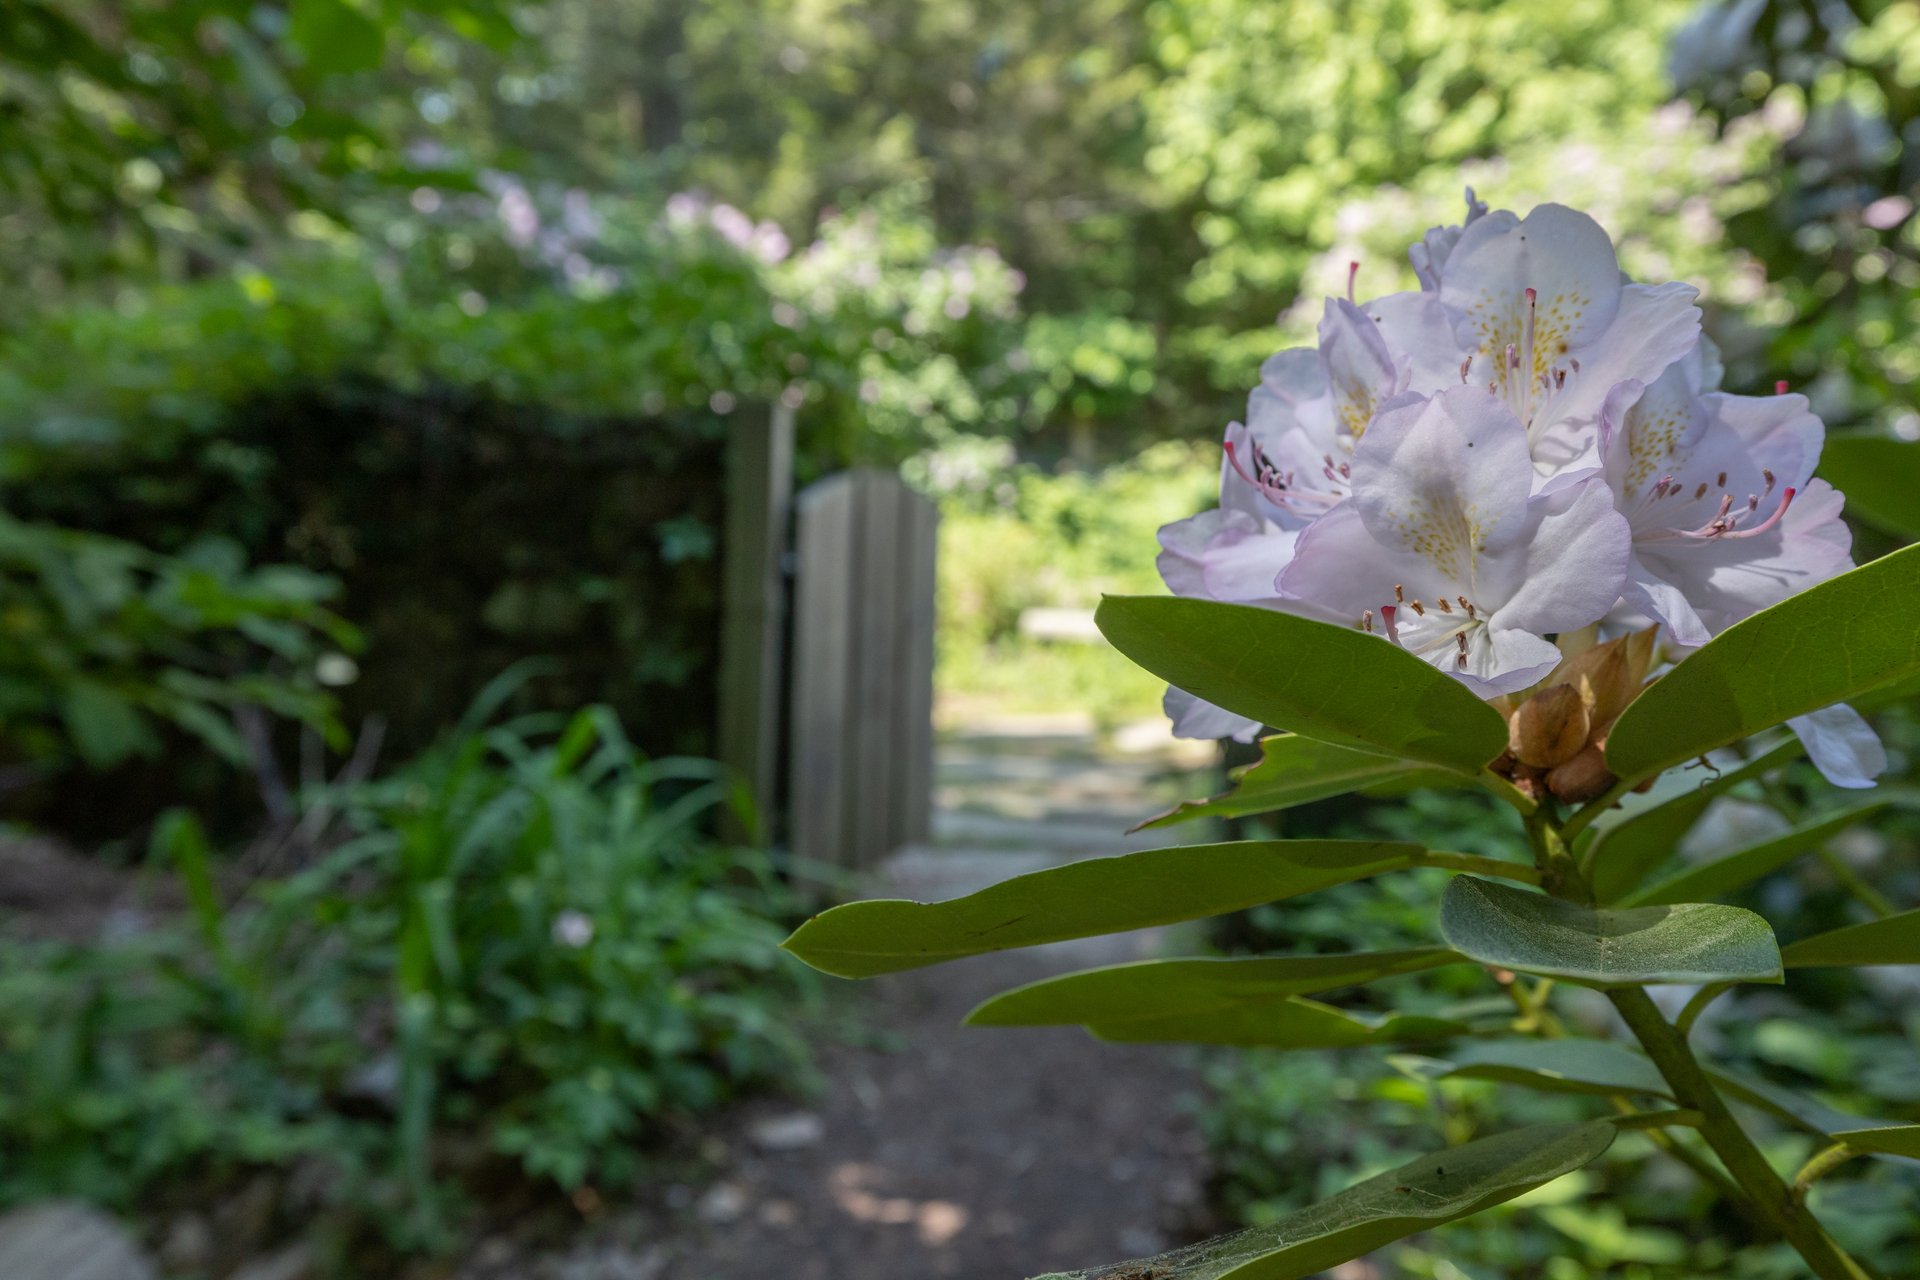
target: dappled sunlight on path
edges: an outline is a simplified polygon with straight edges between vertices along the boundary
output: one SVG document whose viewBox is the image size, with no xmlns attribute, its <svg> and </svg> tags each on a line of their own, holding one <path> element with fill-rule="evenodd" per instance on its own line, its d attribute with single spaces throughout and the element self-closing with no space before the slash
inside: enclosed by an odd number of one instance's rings
<svg viewBox="0 0 1920 1280">
<path fill-rule="evenodd" d="M 1197 1086 L 1182 1050 L 1102 1045 L 1076 1029 L 967 1029 L 957 1025 L 974 1003 L 1000 990 L 1080 966 L 1147 958 L 1167 945 L 1163 930 L 988 956 L 875 981 L 850 990 L 856 1013 L 887 1035 L 889 1046 L 834 1048 L 823 1063 L 831 1083 L 807 1110 L 769 1100 L 748 1107 L 723 1136 L 726 1173 L 693 1207 L 697 1227 L 654 1272 L 664 1280 L 905 1280 L 909 1277 L 1011 1278 L 1154 1251 L 1196 1232 L 1206 1176 L 1200 1142 L 1182 1102 Z M 1203 785 L 1203 754 L 1103 749 L 1082 722 L 1056 719 L 999 720 L 942 735 L 935 843 L 899 854 L 874 891 L 926 899 L 955 896 L 1012 875 L 1067 861 L 1171 843 L 1126 829 Z"/>
</svg>

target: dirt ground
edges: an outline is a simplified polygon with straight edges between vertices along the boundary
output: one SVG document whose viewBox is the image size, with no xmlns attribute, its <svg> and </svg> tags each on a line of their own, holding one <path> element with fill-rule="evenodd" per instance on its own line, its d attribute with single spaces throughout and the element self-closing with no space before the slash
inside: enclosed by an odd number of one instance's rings
<svg viewBox="0 0 1920 1280">
<path fill-rule="evenodd" d="M 698 1232 L 676 1243 L 660 1274 L 666 1280 L 892 1280 L 905 1277 L 1016 1278 L 1155 1252 L 1199 1229 L 1204 1174 L 1200 1143 L 1182 1103 L 1196 1088 L 1178 1050 L 1105 1046 L 1072 1029 L 967 1029 L 956 1025 L 978 999 L 1064 967 L 1033 955 L 1005 955 L 870 985 L 869 1014 L 901 1038 L 899 1049 L 845 1049 L 829 1056 L 830 1090 L 813 1109 L 759 1105 L 732 1119 L 722 1137 L 733 1157 L 728 1173 L 694 1205 Z M 779 1151 L 781 1140 L 811 1136 L 808 1117 L 818 1117 L 817 1140 Z"/>
</svg>

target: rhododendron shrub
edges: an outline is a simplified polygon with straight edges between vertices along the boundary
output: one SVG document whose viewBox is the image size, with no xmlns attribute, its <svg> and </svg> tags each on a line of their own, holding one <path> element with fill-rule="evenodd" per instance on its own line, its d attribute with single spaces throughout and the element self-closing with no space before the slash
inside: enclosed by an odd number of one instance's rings
<svg viewBox="0 0 1920 1280">
<path fill-rule="evenodd" d="M 1097 617 L 1110 642 L 1170 684 L 1166 709 L 1183 736 L 1261 738 L 1262 758 L 1225 795 L 1160 819 L 1248 815 L 1377 786 L 1483 789 L 1511 808 L 1532 860 L 1386 841 L 1254 840 L 1143 852 L 1040 871 L 947 903 L 855 902 L 810 919 L 787 946 L 823 971 L 860 978 L 997 950 L 1200 918 L 1421 866 L 1452 871 L 1428 947 L 1385 953 L 1160 960 L 1068 974 L 989 999 L 969 1019 L 984 1026 L 1080 1024 L 1106 1040 L 1311 1048 L 1415 1046 L 1436 1068 L 1594 1096 L 1594 1119 L 1487 1136 L 1383 1174 L 1276 1222 L 1156 1257 L 1073 1273 L 1080 1280 L 1276 1280 L 1306 1276 L 1406 1235 L 1483 1210 L 1601 1157 L 1622 1129 L 1655 1129 L 1752 1222 L 1790 1243 L 1821 1278 L 1869 1276 L 1806 1209 L 1806 1187 L 1851 1155 L 1920 1156 L 1920 1130 L 1758 1094 L 1698 1058 L 1688 1034 L 1707 1003 L 1739 983 L 1781 983 L 1791 967 L 1920 963 L 1920 909 L 1781 946 L 1766 918 L 1721 902 L 1846 823 L 1824 815 L 1801 842 L 1772 840 L 1700 868 L 1663 874 L 1705 798 L 1806 755 L 1835 786 L 1868 789 L 1887 758 L 1857 703 L 1886 702 L 1920 676 L 1920 634 L 1902 608 L 1920 585 L 1920 547 L 1855 567 L 1840 494 L 1815 476 L 1825 430 L 1803 396 L 1728 394 L 1690 286 L 1625 279 L 1605 231 L 1576 210 L 1491 211 L 1470 194 L 1463 224 L 1432 229 L 1410 253 L 1421 288 L 1371 300 L 1328 299 L 1316 346 L 1275 354 L 1223 442 L 1219 507 L 1162 529 L 1159 567 L 1172 596 L 1107 598 Z M 1307 998 L 1419 969 L 1476 964 L 1511 994 L 1519 1017 L 1368 1015 Z M 1757 1149 L 1729 1100 L 1766 1107 L 1817 1137 L 1817 1153 L 1790 1186 Z M 1559 982 L 1601 990 L 1619 1013 L 1620 1041 L 1567 1037 L 1551 1006 Z M 1691 987 L 1672 1018 L 1646 989 Z"/>
</svg>

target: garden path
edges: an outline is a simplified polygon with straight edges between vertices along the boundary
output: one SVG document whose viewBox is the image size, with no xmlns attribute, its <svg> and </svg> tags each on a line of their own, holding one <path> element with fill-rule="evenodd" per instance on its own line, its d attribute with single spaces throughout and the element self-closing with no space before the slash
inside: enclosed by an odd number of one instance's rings
<svg viewBox="0 0 1920 1280">
<path fill-rule="evenodd" d="M 1154 1251 L 1203 1232 L 1205 1155 L 1186 1101 L 1199 1087 L 1187 1055 L 1180 1050 L 1102 1045 L 1076 1029 L 969 1030 L 958 1025 L 968 1008 L 995 991 L 1078 967 L 1142 958 L 1166 947 L 1165 930 L 982 957 L 842 989 L 848 1011 L 884 1039 L 833 1047 L 824 1056 L 824 1091 L 804 1105 L 765 1099 L 742 1109 L 705 1138 L 704 1152 L 723 1172 L 703 1189 L 669 1187 L 648 1215 L 654 1234 L 644 1235 L 631 1215 L 610 1214 L 604 1232 L 544 1268 L 556 1280 L 1007 1280 Z M 935 843 L 903 852 L 885 869 L 874 891 L 925 899 L 953 896 L 1026 870 L 1166 843 L 1125 829 L 1190 792 L 1206 759 L 1143 727 L 1117 735 L 1130 752 L 1099 747 L 1090 726 L 1076 719 L 977 722 L 942 735 L 939 753 Z M 478 1265 L 464 1274 L 477 1280 L 508 1274 Z"/>
</svg>

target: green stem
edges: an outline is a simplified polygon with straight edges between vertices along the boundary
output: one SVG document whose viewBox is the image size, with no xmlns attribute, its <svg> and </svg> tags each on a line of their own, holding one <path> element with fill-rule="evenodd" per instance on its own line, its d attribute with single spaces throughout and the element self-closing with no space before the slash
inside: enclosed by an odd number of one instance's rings
<svg viewBox="0 0 1920 1280">
<path fill-rule="evenodd" d="M 1730 1179 L 1710 1157 L 1696 1151 L 1677 1135 L 1669 1134 L 1658 1128 L 1645 1129 L 1645 1135 L 1653 1144 L 1694 1173 L 1705 1185 L 1718 1195 L 1765 1239 L 1777 1238 L 1778 1233 L 1760 1213 L 1741 1187 Z M 1624 1097 L 1616 1096 L 1611 1100 L 1619 1116 L 1616 1122 L 1633 1128 L 1632 1118 L 1642 1114 Z M 1699 1112 L 1688 1111 L 1665 1114 L 1689 1116 L 1688 1128 L 1699 1129 Z"/>
<path fill-rule="evenodd" d="M 1419 863 L 1459 871 L 1508 879 L 1537 886 L 1541 884 L 1541 876 L 1539 871 L 1524 864 L 1508 860 L 1457 852 L 1428 850 L 1421 853 L 1416 859 Z"/>
<path fill-rule="evenodd" d="M 1608 998 L 1668 1084 L 1680 1108 L 1698 1114 L 1700 1135 L 1766 1226 L 1792 1244 L 1820 1280 L 1871 1280 L 1868 1274 L 1831 1239 L 1745 1133 L 1689 1048 L 1686 1035 L 1668 1022 L 1642 987 L 1609 989 Z M 1570 848 L 1570 831 L 1578 833 L 1611 798 L 1605 795 L 1560 825 L 1547 805 L 1526 818 L 1526 828 L 1535 852 L 1543 889 L 1561 899 L 1591 906 L 1594 895 Z"/>
<path fill-rule="evenodd" d="M 1687 1003 L 1676 1020 L 1675 1027 L 1682 1037 L 1688 1036 L 1694 1024 L 1710 1004 L 1721 995 L 1732 989 L 1733 983 L 1713 983 L 1700 988 Z"/>
<path fill-rule="evenodd" d="M 1884 919 L 1895 914 L 1897 910 L 1892 903 L 1858 875 L 1844 860 L 1829 848 L 1823 847 L 1817 851 L 1817 856 L 1849 894 L 1859 901 L 1878 917 Z"/>
<path fill-rule="evenodd" d="M 1606 792 L 1583 806 L 1569 817 L 1561 829 L 1561 836 L 1569 845 L 1594 821 L 1603 813 L 1616 805 L 1637 785 L 1645 779 L 1620 779 Z"/>
<path fill-rule="evenodd" d="M 1594 901 L 1593 891 L 1560 827 L 1554 822 L 1552 814 L 1544 807 L 1526 819 L 1526 828 L 1535 850 L 1537 865 L 1541 874 L 1539 883 L 1550 895 L 1591 906 Z"/>
<path fill-rule="evenodd" d="M 1523 816 L 1532 815 L 1539 807 L 1539 802 L 1518 789 L 1510 780 L 1483 769 L 1476 779 L 1482 788 L 1511 806 Z"/>
<path fill-rule="evenodd" d="M 1765 1219 L 1797 1250 L 1820 1280 L 1859 1280 L 1866 1274 L 1841 1250 L 1795 1196 L 1741 1128 L 1676 1029 L 1667 1022 L 1646 992 L 1638 987 L 1609 990 L 1608 997 L 1673 1090 L 1677 1102 L 1701 1115 L 1700 1133 L 1732 1177 L 1742 1187 Z"/>
<path fill-rule="evenodd" d="M 1791 1185 L 1791 1191 L 1796 1201 L 1803 1203 L 1813 1185 L 1837 1167 L 1864 1153 L 1841 1142 L 1824 1148 L 1808 1160 L 1795 1175 Z"/>
</svg>

